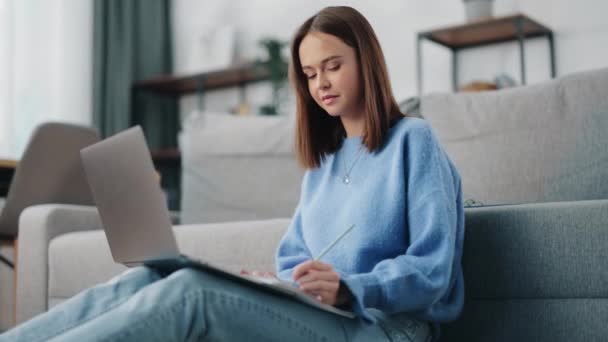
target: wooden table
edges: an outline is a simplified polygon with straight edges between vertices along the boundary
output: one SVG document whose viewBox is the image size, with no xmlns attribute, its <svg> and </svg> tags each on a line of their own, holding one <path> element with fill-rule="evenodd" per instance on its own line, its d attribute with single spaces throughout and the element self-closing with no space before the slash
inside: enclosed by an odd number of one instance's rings
<svg viewBox="0 0 608 342">
<path fill-rule="evenodd" d="M 458 52 L 467 49 L 483 46 L 513 41 L 518 41 L 520 60 L 520 80 L 522 84 L 526 84 L 525 52 L 524 41 L 531 38 L 543 37 L 547 39 L 549 47 L 549 68 L 552 79 L 556 76 L 554 36 L 551 29 L 526 15 L 521 13 L 481 20 L 465 24 L 435 29 L 418 33 L 416 49 L 417 53 L 417 86 L 418 94 L 421 95 L 423 90 L 422 53 L 422 41 L 426 39 L 449 49 L 452 53 L 452 85 L 455 92 L 458 88 Z"/>
<path fill-rule="evenodd" d="M 15 160 L 0 159 L 0 197 L 6 197 L 9 189 L 10 185 L 15 169 L 18 164 L 19 163 Z"/>
</svg>

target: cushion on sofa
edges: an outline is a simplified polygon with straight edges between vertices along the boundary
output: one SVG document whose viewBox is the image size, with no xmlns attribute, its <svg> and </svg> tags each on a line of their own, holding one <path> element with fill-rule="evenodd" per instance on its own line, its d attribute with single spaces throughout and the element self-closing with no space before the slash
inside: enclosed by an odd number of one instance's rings
<svg viewBox="0 0 608 342">
<path fill-rule="evenodd" d="M 180 135 L 180 147 L 182 151 L 182 207 L 181 222 L 187 224 L 193 223 L 267 219 L 279 217 L 288 217 L 292 215 L 299 197 L 301 179 L 304 172 L 297 164 L 294 153 L 294 122 L 291 116 L 255 116 L 239 117 L 226 114 L 205 113 L 194 120 L 188 120 L 190 126 L 184 128 Z"/>
<path fill-rule="evenodd" d="M 608 198 L 608 108 L 608 68 L 573 74 L 559 79 L 530 86 L 480 93 L 430 94 L 421 98 L 421 113 L 428 120 L 448 154 L 461 173 L 465 193 L 485 204 L 526 203 Z"/>
</svg>

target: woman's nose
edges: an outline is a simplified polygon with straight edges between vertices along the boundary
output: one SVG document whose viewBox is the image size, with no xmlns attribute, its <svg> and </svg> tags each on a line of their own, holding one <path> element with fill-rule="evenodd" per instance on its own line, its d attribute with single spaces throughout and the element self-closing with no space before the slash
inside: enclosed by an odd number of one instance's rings
<svg viewBox="0 0 608 342">
<path fill-rule="evenodd" d="M 319 75 L 318 79 L 317 77 L 318 85 L 317 83 L 318 88 L 323 89 L 327 89 L 330 87 L 330 83 L 328 79 L 325 76 Z"/>
</svg>

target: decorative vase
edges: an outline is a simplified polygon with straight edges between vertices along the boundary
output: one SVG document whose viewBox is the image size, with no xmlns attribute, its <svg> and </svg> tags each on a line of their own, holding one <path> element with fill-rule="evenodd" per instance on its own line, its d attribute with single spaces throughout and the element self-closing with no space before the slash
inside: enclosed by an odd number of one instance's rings
<svg viewBox="0 0 608 342">
<path fill-rule="evenodd" d="M 478 20 L 491 18 L 493 13 L 493 0 L 463 0 L 465 9 L 465 13 L 467 22 L 478 21 Z"/>
</svg>

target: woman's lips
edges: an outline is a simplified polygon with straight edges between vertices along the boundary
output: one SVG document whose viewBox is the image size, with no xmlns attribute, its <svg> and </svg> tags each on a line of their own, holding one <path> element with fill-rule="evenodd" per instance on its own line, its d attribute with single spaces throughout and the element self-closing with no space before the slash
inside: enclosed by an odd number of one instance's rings
<svg viewBox="0 0 608 342">
<path fill-rule="evenodd" d="M 330 105 L 334 103 L 338 97 L 337 95 L 335 96 L 324 96 L 322 100 L 325 105 Z"/>
</svg>

